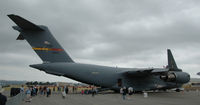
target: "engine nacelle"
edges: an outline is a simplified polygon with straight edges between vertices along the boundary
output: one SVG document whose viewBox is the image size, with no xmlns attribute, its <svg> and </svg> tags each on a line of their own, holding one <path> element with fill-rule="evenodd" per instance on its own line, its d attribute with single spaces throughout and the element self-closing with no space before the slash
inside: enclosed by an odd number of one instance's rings
<svg viewBox="0 0 200 105">
<path fill-rule="evenodd" d="M 190 75 L 188 73 L 184 72 L 171 72 L 166 75 L 161 75 L 160 78 L 165 81 L 168 82 L 184 83 L 186 83 L 190 81 Z"/>
</svg>

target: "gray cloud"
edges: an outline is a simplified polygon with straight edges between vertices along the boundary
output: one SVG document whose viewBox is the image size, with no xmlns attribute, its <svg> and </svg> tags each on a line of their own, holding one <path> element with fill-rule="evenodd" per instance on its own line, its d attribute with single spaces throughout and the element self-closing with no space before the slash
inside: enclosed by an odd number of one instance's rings
<svg viewBox="0 0 200 105">
<path fill-rule="evenodd" d="M 0 58 L 2 59 L 0 62 L 0 79 L 16 79 L 21 80 L 25 79 L 32 80 L 70 81 L 67 79 L 48 75 L 42 72 L 29 68 L 28 64 L 41 63 L 41 61 L 33 51 L 26 41 L 14 41 L 19 33 L 15 31 L 11 28 L 14 24 L 6 15 L 11 13 L 19 15 L 37 24 L 47 25 L 56 38 L 72 57 L 75 61 L 80 62 L 106 65 L 111 66 L 136 67 L 161 67 L 167 63 L 166 54 L 166 49 L 171 48 L 177 61 L 178 66 L 189 72 L 194 77 L 199 77 L 194 74 L 199 71 L 199 60 L 200 56 L 199 52 L 200 40 L 200 28 L 199 13 L 200 9 L 198 0 L 178 0 L 174 1 L 168 0 L 169 1 L 151 0 L 123 0 L 125 1 L 117 0 L 79 0 L 81 1 L 61 0 L 56 1 L 40 0 L 8 0 L 4 1 L 0 1 L 0 8 L 1 12 L 0 16 L 1 22 L 0 35 Z M 10 71 L 11 68 L 13 72 Z"/>
</svg>

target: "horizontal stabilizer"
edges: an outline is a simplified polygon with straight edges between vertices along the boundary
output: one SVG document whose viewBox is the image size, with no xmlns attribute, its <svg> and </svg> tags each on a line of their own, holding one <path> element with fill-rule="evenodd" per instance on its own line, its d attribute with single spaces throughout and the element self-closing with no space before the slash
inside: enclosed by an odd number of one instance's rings
<svg viewBox="0 0 200 105">
<path fill-rule="evenodd" d="M 22 30 L 33 31 L 45 31 L 43 29 L 38 26 L 23 18 L 17 15 L 11 14 L 7 16 L 18 25 Z"/>
</svg>

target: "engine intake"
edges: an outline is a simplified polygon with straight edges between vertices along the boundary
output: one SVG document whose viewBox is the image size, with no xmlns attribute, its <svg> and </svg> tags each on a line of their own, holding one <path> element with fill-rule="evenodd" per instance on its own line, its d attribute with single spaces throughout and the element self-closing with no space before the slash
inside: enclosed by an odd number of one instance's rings
<svg viewBox="0 0 200 105">
<path fill-rule="evenodd" d="M 184 72 L 172 72 L 170 73 L 166 74 L 168 75 L 161 75 L 160 78 L 161 79 L 167 82 L 171 82 L 182 83 L 186 83 L 190 81 L 190 75 L 188 73 Z"/>
</svg>

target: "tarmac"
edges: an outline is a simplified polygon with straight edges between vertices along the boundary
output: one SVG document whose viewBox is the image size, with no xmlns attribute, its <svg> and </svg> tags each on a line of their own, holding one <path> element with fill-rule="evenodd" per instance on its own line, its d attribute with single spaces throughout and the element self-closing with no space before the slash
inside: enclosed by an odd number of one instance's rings
<svg viewBox="0 0 200 105">
<path fill-rule="evenodd" d="M 93 97 L 92 96 L 92 95 L 71 94 L 67 94 L 66 98 L 64 100 L 62 97 L 61 93 L 52 94 L 50 97 L 45 97 L 47 96 L 40 95 L 33 97 L 31 103 L 23 101 L 21 104 L 22 105 L 200 105 L 200 92 L 192 91 L 190 92 L 168 92 L 152 93 L 148 93 L 148 97 L 146 99 L 143 94 L 136 94 L 130 95 L 132 96 L 127 95 L 126 100 L 123 100 L 121 94 L 116 94 L 112 93 L 108 94 L 98 94 Z"/>
</svg>

